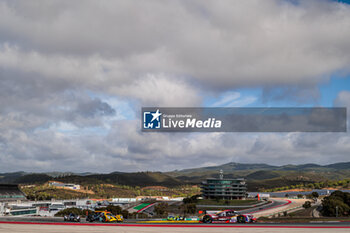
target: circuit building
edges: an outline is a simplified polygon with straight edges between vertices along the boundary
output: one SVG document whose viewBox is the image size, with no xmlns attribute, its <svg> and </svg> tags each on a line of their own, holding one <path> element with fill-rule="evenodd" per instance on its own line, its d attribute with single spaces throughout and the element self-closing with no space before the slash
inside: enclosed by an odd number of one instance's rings
<svg viewBox="0 0 350 233">
<path fill-rule="evenodd" d="M 228 200 L 239 199 L 243 199 L 247 197 L 247 188 L 246 181 L 244 178 L 230 179 L 224 179 L 223 176 L 222 171 L 220 171 L 220 178 L 209 178 L 205 181 L 203 181 L 201 185 L 201 189 L 202 195 L 204 199 L 221 199 Z"/>
<path fill-rule="evenodd" d="M 0 184 L 0 202 L 8 202 L 21 200 L 26 200 L 26 196 L 25 195 L 19 188 L 17 184 Z"/>
</svg>

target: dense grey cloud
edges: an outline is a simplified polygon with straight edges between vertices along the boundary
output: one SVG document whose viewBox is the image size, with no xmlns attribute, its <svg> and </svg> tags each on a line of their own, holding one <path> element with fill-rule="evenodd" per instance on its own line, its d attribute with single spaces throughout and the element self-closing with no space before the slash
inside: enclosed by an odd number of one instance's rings
<svg viewBox="0 0 350 233">
<path fill-rule="evenodd" d="M 0 6 L 1 20 L 0 28 L 4 57 L 2 56 L 0 66 L 14 66 L 18 69 L 30 70 L 42 73 L 48 76 L 70 77 L 81 84 L 106 88 L 145 73 L 161 72 L 189 76 L 211 86 L 222 88 L 236 87 L 242 85 L 297 85 L 304 84 L 313 85 L 325 79 L 334 71 L 347 70 L 350 59 L 350 47 L 348 42 L 350 22 L 350 7 L 345 4 L 317 1 L 302 1 L 297 4 L 286 1 L 246 1 L 239 3 L 228 1 L 151 1 L 143 2 L 126 0 L 124 1 L 74 1 L 62 1 L 26 3 L 19 1 L 2 2 Z"/>
<path fill-rule="evenodd" d="M 282 99 L 303 103 L 313 102 L 321 96 L 316 86 L 328 80 L 334 72 L 349 74 L 350 52 L 350 5 L 327 1 L 302 1 L 298 2 L 277 0 L 259 1 L 165 1 L 161 0 L 141 1 L 44 1 L 0 1 L 0 171 L 28 170 L 101 171 L 165 170 L 229 162 L 262 162 L 273 161 L 278 164 L 312 162 L 326 163 L 348 160 L 349 134 L 218 134 L 152 134 L 140 133 L 138 117 L 141 106 L 202 106 L 207 95 L 224 96 L 214 104 L 229 106 L 235 103 L 252 103 L 256 98 L 239 99 L 239 94 L 229 91 L 241 87 L 260 87 L 264 89 L 262 97 L 267 103 L 272 100 Z M 341 92 L 334 105 L 349 106 L 349 92 Z"/>
</svg>

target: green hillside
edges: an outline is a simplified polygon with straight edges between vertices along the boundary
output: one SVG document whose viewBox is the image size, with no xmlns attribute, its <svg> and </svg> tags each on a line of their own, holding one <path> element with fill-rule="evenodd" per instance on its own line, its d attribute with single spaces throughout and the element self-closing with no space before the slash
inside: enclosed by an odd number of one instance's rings
<svg viewBox="0 0 350 233">
<path fill-rule="evenodd" d="M 50 180 L 55 180 L 68 183 L 75 183 L 83 185 L 101 184 L 124 185 L 132 187 L 158 186 L 173 187 L 178 187 L 182 185 L 191 184 L 197 185 L 207 178 L 219 178 L 219 170 L 223 170 L 225 178 L 247 178 L 248 191 L 256 191 L 260 189 L 268 189 L 285 186 L 294 186 L 298 185 L 303 187 L 313 183 L 321 182 L 342 180 L 350 178 L 350 162 L 338 163 L 327 165 L 308 164 L 275 166 L 264 164 L 251 164 L 229 163 L 223 165 L 180 170 L 168 172 L 134 172 L 130 173 L 116 172 L 105 174 L 99 174 L 85 173 L 75 174 L 70 172 L 32 173 L 19 172 L 11 173 L 0 173 L 0 183 L 37 184 L 42 184 Z"/>
<path fill-rule="evenodd" d="M 144 187 L 145 186 L 163 186 L 170 187 L 179 186 L 184 183 L 180 180 L 160 172 L 147 172 L 125 173 L 116 172 L 108 174 L 97 174 L 81 176 L 79 175 L 70 175 L 54 177 L 50 176 L 45 173 L 31 173 L 33 174 L 13 173 L 3 174 L 3 177 L 0 176 L 0 183 L 10 183 L 25 184 L 44 183 L 50 180 L 55 180 L 67 183 L 88 184 L 101 184 L 105 183 L 121 185 L 136 186 Z"/>
</svg>

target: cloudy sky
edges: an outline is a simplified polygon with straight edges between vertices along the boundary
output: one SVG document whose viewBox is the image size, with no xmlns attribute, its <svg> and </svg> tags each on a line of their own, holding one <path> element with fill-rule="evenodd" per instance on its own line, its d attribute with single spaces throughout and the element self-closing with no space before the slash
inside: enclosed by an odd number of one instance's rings
<svg viewBox="0 0 350 233">
<path fill-rule="evenodd" d="M 283 164 L 317 163 L 322 164 L 350 161 L 350 134 L 346 133 L 147 133 L 141 133 L 139 115 L 142 106 L 183 107 L 277 107 L 350 106 L 350 4 L 339 1 L 255 0 L 239 1 L 196 0 L 186 1 L 175 0 L 63 1 L 10 1 L 0 1 L 0 172 L 25 171 L 63 171 L 84 172 L 139 171 L 144 170 L 161 171 L 220 164 L 229 162 Z"/>
</svg>

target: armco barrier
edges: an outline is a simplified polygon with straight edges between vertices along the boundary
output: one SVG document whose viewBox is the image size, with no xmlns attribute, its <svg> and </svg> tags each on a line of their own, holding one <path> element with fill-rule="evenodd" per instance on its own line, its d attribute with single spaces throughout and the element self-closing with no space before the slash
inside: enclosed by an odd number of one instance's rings
<svg viewBox="0 0 350 233">
<path fill-rule="evenodd" d="M 302 207 L 302 205 L 298 206 L 285 210 L 280 211 L 267 215 L 267 217 L 270 217 L 275 215 L 279 215 L 279 214 L 287 212 L 287 213 L 292 210 L 298 209 Z"/>
</svg>

